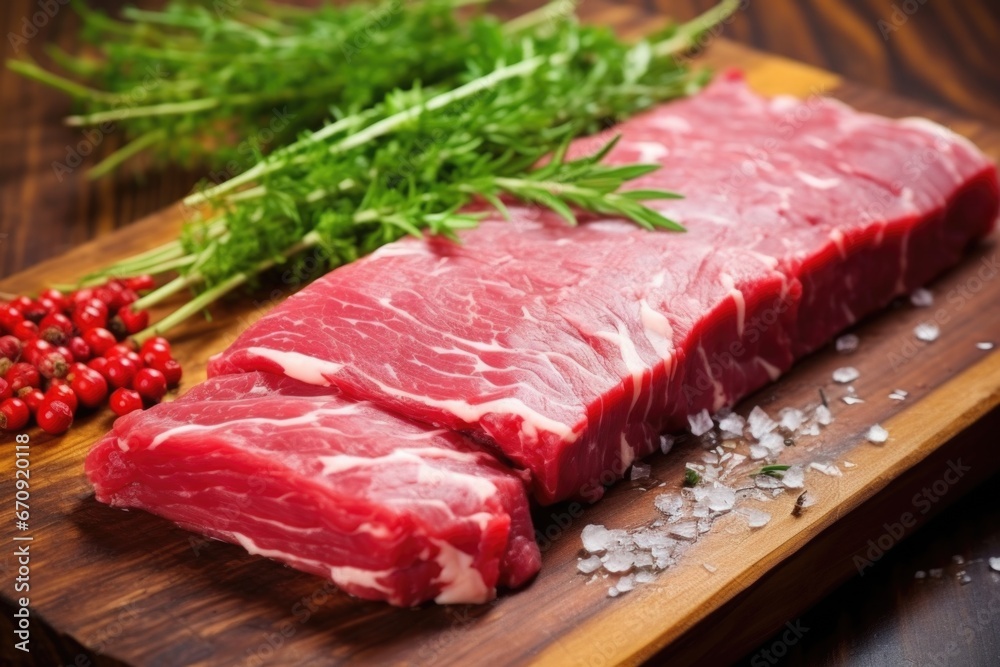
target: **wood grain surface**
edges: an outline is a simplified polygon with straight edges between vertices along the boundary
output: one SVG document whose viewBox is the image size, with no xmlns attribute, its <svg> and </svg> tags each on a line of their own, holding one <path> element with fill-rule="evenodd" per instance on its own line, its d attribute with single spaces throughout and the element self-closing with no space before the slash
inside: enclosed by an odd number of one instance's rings
<svg viewBox="0 0 1000 667">
<path fill-rule="evenodd" d="M 978 493 L 911 539 L 896 547 L 872 569 L 802 618 L 809 631 L 779 656 L 790 664 L 970 664 L 995 664 L 1000 658 L 1000 615 L 990 615 L 989 576 L 979 561 L 976 584 L 964 587 L 954 578 L 961 567 L 950 562 L 955 554 L 970 560 L 998 554 L 997 502 L 990 493 Z M 894 21 L 892 2 L 831 2 L 797 3 L 792 0 L 751 1 L 727 30 L 727 36 L 833 69 L 851 78 L 994 121 L 1000 120 L 1000 70 L 989 62 L 1000 28 L 996 2 L 926 3 L 882 37 L 878 21 Z M 172 173 L 139 181 L 128 175 L 93 185 L 74 174 L 60 182 L 50 165 L 82 140 L 78 130 L 61 127 L 58 121 L 69 108 L 64 99 L 16 77 L 0 70 L 0 275 L 6 275 L 76 246 L 78 257 L 102 258 L 148 243 L 151 236 L 170 233 L 162 217 L 147 225 L 142 235 L 114 239 L 113 244 L 79 248 L 80 244 L 161 208 L 188 191 L 198 174 Z M 662 24 L 664 11 L 685 19 L 711 2 L 587 2 L 579 8 L 585 19 L 613 24 L 626 33 L 637 34 Z M 76 22 L 70 11 L 63 9 L 28 42 L 27 50 L 37 55 L 44 41 L 53 40 L 72 49 Z M 96 610 L 105 623 L 79 639 L 108 648 L 121 638 L 114 633 L 116 616 L 130 616 L 128 601 L 120 598 L 116 605 Z M 653 661 L 711 655 L 718 642 L 712 632 L 691 633 Z M 144 531 L 149 524 L 127 522 L 101 529 L 85 502 L 74 516 L 76 529 L 88 531 L 95 543 L 122 531 Z M 35 1 L 11 0 L 0 11 L 1 32 L 18 31 L 37 9 Z M 954 445 L 957 451 L 985 452 L 997 444 L 995 433 L 981 429 Z M 893 112 L 891 99 L 847 87 L 842 94 L 853 102 Z M 850 573 L 837 571 L 809 590 L 794 592 L 811 603 Z M 784 641 L 781 633 L 754 650 L 750 638 L 745 662 L 776 665 L 761 654 Z M 76 638 L 52 635 L 53 656 L 76 655 Z M 945 566 L 948 577 L 915 585 L 914 571 Z M 181 343 L 193 349 L 204 346 L 206 326 L 195 326 Z M 740 629 L 740 621 L 759 606 L 732 607 L 731 628 Z M 538 3 L 495 3 L 499 13 L 516 13 Z M 205 629 L 187 623 L 188 644 L 197 647 Z M 242 563 L 238 549 L 213 545 L 226 558 Z M 185 533 L 153 529 L 156 537 L 183 541 Z M 973 131 L 979 126 L 945 116 L 958 130 Z M 51 491 L 53 503 L 84 489 Z M 475 621 L 460 616 L 450 620 L 458 628 Z M 79 464 L 65 461 L 53 470 L 67 472 Z M 115 651 L 101 651 L 100 660 L 110 665 Z M 52 267 L 34 274 L 36 281 L 52 274 Z M 992 463 L 988 457 L 978 469 L 984 475 Z M 741 64 L 752 64 L 755 58 L 740 53 Z M 225 567 L 207 573 L 225 579 Z M 156 560 L 176 565 L 169 553 Z M 888 498 L 907 497 L 889 489 Z M 988 132 L 975 140 L 989 143 Z M 957 491 L 946 499 L 953 502 L 962 492 Z M 986 313 L 997 301 L 983 303 Z M 729 649 L 726 660 L 740 657 Z M 386 612 L 365 609 L 376 617 Z M 117 137 L 104 137 L 110 147 Z M 768 601 L 750 598 L 757 606 Z"/>
</svg>

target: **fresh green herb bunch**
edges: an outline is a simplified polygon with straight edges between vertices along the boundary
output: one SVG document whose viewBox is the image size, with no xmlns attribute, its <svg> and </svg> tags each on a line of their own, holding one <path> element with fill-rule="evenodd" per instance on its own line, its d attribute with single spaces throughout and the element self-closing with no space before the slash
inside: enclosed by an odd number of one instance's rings
<svg viewBox="0 0 1000 667">
<path fill-rule="evenodd" d="M 652 40 L 628 46 L 603 28 L 580 26 L 570 19 L 547 23 L 546 28 L 512 39 L 508 28 L 486 17 L 468 23 L 469 35 L 481 48 L 452 83 L 395 90 L 376 104 L 327 125 L 278 150 L 238 176 L 221 184 L 208 185 L 185 201 L 191 206 L 207 206 L 207 216 L 189 224 L 180 240 L 116 264 L 90 279 L 101 282 L 109 275 L 178 272 L 178 276 L 137 303 L 136 308 L 146 308 L 186 288 L 195 288 L 197 296 L 139 337 L 162 332 L 278 264 L 294 261 L 304 250 L 321 247 L 325 270 L 352 260 L 403 235 L 430 233 L 450 235 L 476 224 L 480 216 L 463 208 L 478 197 L 504 210 L 502 195 L 535 202 L 575 223 L 577 210 L 622 217 L 648 228 L 682 229 L 643 202 L 678 195 L 658 190 L 622 191 L 624 184 L 657 168 L 650 165 L 607 166 L 600 163 L 611 144 L 589 157 L 565 159 L 569 140 L 605 127 L 660 101 L 692 93 L 707 79 L 674 57 L 690 48 L 701 33 L 729 14 L 737 0 L 728 0 L 706 14 Z M 545 166 L 533 166 L 550 153 Z"/>
<path fill-rule="evenodd" d="M 205 164 L 213 168 L 253 161 L 253 152 L 283 145 L 303 130 L 318 127 L 328 118 L 355 113 L 379 101 L 389 91 L 417 80 L 429 85 L 444 83 L 463 70 L 465 61 L 479 56 L 480 45 L 469 36 L 466 24 L 457 21 L 454 8 L 470 0 L 382 0 L 377 3 L 327 4 L 310 11 L 260 0 L 211 4 L 174 0 L 161 12 L 126 8 L 120 22 L 73 2 L 83 21 L 83 39 L 99 57 L 73 56 L 50 44 L 49 54 L 72 78 L 64 78 L 29 61 L 8 61 L 13 70 L 60 89 L 75 97 L 81 112 L 66 121 L 79 126 L 119 123 L 129 143 L 88 172 L 94 178 L 108 173 L 132 156 L 145 152 L 162 163 Z"/>
</svg>

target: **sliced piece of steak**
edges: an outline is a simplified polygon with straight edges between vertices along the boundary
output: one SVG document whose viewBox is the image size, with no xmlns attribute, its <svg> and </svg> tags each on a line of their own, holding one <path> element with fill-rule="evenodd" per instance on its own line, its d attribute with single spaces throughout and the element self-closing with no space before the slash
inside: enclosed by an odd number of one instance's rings
<svg viewBox="0 0 1000 667">
<path fill-rule="evenodd" d="M 991 230 L 999 206 L 996 167 L 964 139 L 926 120 L 895 120 L 859 113 L 833 100 L 764 99 L 750 92 L 739 78 L 730 74 L 695 97 L 661 106 L 613 129 L 624 137 L 610 157 L 611 162 L 658 161 L 663 167 L 634 185 L 679 190 L 686 198 L 656 205 L 689 228 L 687 233 L 648 232 L 619 220 L 594 220 L 573 229 L 552 214 L 514 205 L 511 223 L 495 217 L 461 235 L 461 245 L 439 239 L 399 241 L 330 274 L 289 299 L 251 327 L 209 366 L 212 375 L 264 370 L 331 387 L 419 421 L 468 432 L 531 474 L 535 496 L 544 503 L 578 495 L 592 501 L 637 458 L 654 450 L 660 430 L 685 426 L 688 414 L 719 409 L 772 380 L 844 328 L 957 263 L 968 244 Z M 576 153 L 593 150 L 600 138 L 579 140 Z"/>
<path fill-rule="evenodd" d="M 326 577 L 351 594 L 407 607 L 432 599 L 442 603 L 480 603 L 494 598 L 497 586 L 518 587 L 537 572 L 540 562 L 523 481 L 474 444 L 452 432 L 429 429 L 365 403 L 345 400 L 323 389 L 280 376 L 254 373 L 213 379 L 196 387 L 178 400 L 123 417 L 87 457 L 86 470 L 100 501 L 116 506 L 145 509 L 195 531 L 243 546 L 250 552 L 277 559 L 296 568 Z"/>
</svg>

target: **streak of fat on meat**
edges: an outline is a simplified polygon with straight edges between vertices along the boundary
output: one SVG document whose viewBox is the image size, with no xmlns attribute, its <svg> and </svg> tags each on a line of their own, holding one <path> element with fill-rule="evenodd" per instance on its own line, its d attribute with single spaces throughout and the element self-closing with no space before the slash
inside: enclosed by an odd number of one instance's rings
<svg viewBox="0 0 1000 667">
<path fill-rule="evenodd" d="M 344 364 L 326 361 L 297 352 L 291 351 L 282 351 L 260 346 L 247 347 L 247 353 L 273 362 L 278 365 L 286 376 L 313 385 L 329 387 L 330 383 L 326 376 L 335 375 L 343 369 Z"/>
<path fill-rule="evenodd" d="M 633 378 L 633 396 L 630 409 L 634 407 L 641 393 L 644 376 L 650 369 L 639 354 L 634 343 L 623 325 L 619 323 L 617 332 L 600 331 L 595 333 L 596 337 L 606 340 L 617 346 L 626 369 Z"/>
<path fill-rule="evenodd" d="M 486 585 L 479 570 L 475 568 L 473 556 L 444 541 L 432 538 L 430 542 L 439 548 L 435 559 L 441 570 L 434 582 L 443 587 L 434 601 L 440 604 L 463 603 L 480 603 L 489 601 L 494 595 L 494 590 Z"/>
<path fill-rule="evenodd" d="M 193 432 L 207 432 L 219 429 L 232 430 L 237 426 L 253 425 L 251 426 L 267 425 L 280 426 L 284 427 L 318 423 L 321 417 L 338 416 L 354 413 L 360 408 L 360 404 L 346 403 L 336 408 L 324 408 L 311 411 L 297 416 L 284 418 L 250 417 L 242 418 L 215 424 L 186 424 L 169 429 L 158 434 L 146 448 L 151 451 L 172 437 Z"/>
<path fill-rule="evenodd" d="M 736 288 L 734 279 L 729 273 L 720 273 L 720 280 L 724 288 L 728 291 L 729 295 L 733 300 L 736 306 L 737 312 L 737 336 L 742 337 L 744 332 L 746 308 L 746 302 L 744 294 L 740 290 Z"/>
<path fill-rule="evenodd" d="M 521 427 L 522 435 L 533 440 L 537 438 L 539 430 L 553 433 L 567 442 L 574 442 L 580 434 L 567 424 L 546 416 L 528 406 L 519 399 L 510 397 L 488 400 L 478 403 L 473 403 L 460 399 L 435 399 L 428 396 L 415 394 L 396 387 L 389 386 L 375 378 L 371 378 L 372 383 L 389 396 L 409 400 L 426 406 L 440 409 L 453 415 L 460 420 L 470 424 L 478 422 L 482 417 L 490 413 L 501 414 L 511 414 L 522 418 Z"/>
<path fill-rule="evenodd" d="M 441 448 L 416 448 L 414 449 L 397 449 L 385 455 L 373 457 L 364 457 L 347 454 L 340 454 L 317 457 L 323 467 L 323 474 L 328 476 L 337 474 L 352 469 L 390 464 L 409 464 L 417 466 L 417 482 L 435 486 L 448 482 L 467 488 L 484 501 L 494 498 L 497 494 L 496 486 L 487 479 L 466 473 L 440 468 L 428 464 L 427 459 L 446 458 L 473 463 L 477 461 L 476 456 Z"/>
</svg>

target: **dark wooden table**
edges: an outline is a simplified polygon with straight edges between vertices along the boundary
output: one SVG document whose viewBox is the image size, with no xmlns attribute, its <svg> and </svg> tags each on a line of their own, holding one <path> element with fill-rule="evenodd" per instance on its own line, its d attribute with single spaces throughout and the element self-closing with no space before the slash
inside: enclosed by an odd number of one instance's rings
<svg viewBox="0 0 1000 667">
<path fill-rule="evenodd" d="M 985 559 L 1000 555 L 1000 504 L 995 491 L 1000 479 L 995 479 L 892 549 L 873 566 L 799 619 L 788 619 L 803 636 L 780 632 L 741 662 L 753 665 L 796 664 L 823 665 L 1000 665 L 1000 575 L 989 572 Z M 750 0 L 725 32 L 725 37 L 835 71 L 846 78 L 952 109 L 1000 126 L 1000 69 L 995 46 L 1000 43 L 1000 2 L 989 0 L 946 2 L 942 0 L 858 0 L 842 1 Z M 66 99 L 0 69 L 0 276 L 5 276 L 160 209 L 190 191 L 199 174 L 173 171 L 141 181 L 125 173 L 97 183 L 87 182 L 79 171 L 60 178 L 52 167 L 87 139 L 77 130 L 61 126 L 60 119 L 69 109 Z M 53 0 L 56 16 L 40 21 L 38 0 L 5 0 L 0 7 L 0 34 L 4 35 L 4 57 L 16 55 L 9 33 L 28 38 L 18 51 L 42 59 L 43 44 L 52 40 L 73 51 L 77 21 L 71 10 Z M 714 3 L 707 0 L 634 0 L 627 2 L 587 2 L 580 3 L 580 15 L 612 17 L 615 24 L 636 33 L 670 15 L 684 20 Z M 539 2 L 494 2 L 498 14 L 515 15 Z M 91 0 L 90 4 L 113 10 L 122 3 L 118 0 Z M 113 147 L 120 138 L 111 134 L 99 140 Z M 942 568 L 941 578 L 914 575 Z M 973 580 L 964 585 L 957 576 L 964 569 Z M 706 637 L 706 641 L 725 641 L 725 637 Z M 26 29 L 25 20 L 42 26 Z"/>
</svg>

